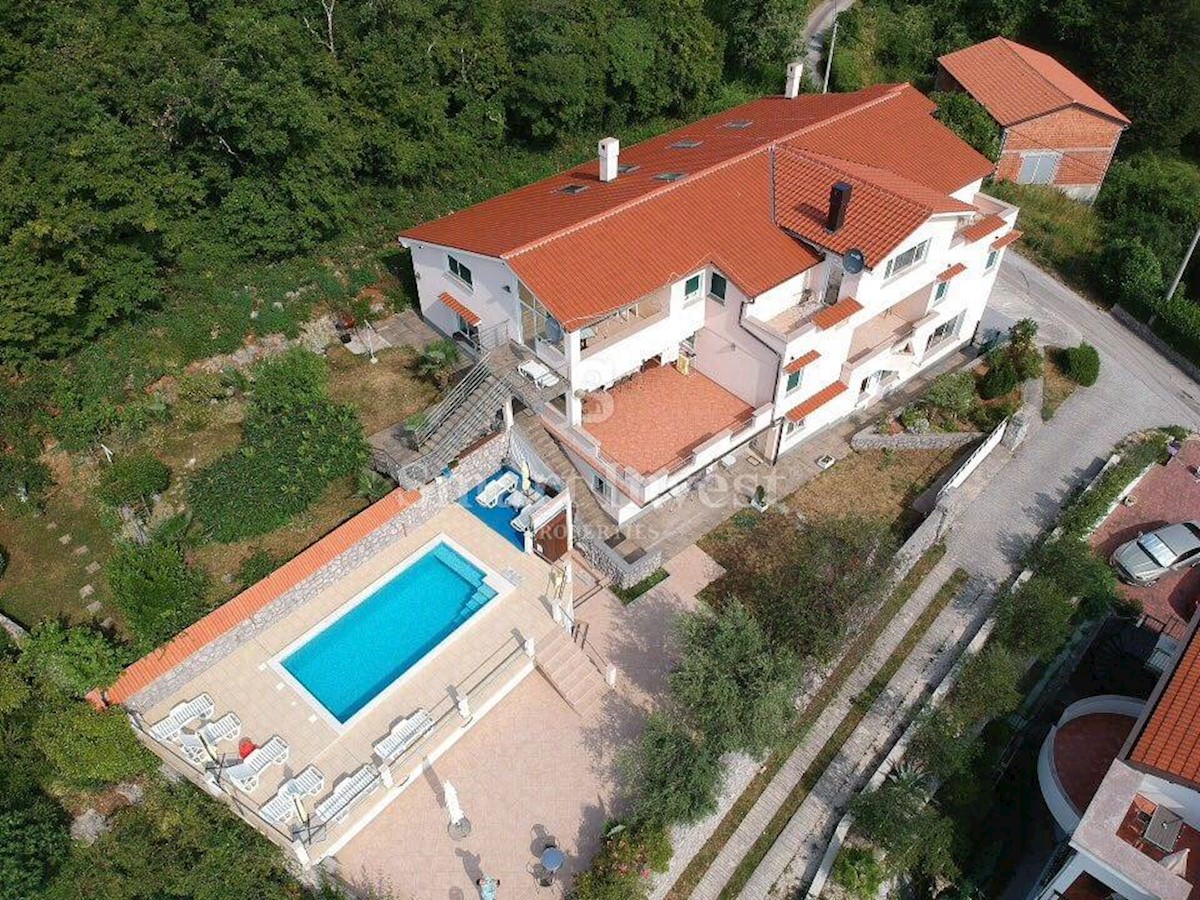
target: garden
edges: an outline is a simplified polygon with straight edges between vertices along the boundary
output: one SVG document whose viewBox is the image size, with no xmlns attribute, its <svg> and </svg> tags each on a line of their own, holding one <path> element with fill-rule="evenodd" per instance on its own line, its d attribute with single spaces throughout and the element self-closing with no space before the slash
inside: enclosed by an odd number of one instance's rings
<svg viewBox="0 0 1200 900">
<path fill-rule="evenodd" d="M 877 790 L 863 794 L 854 802 L 854 828 L 833 869 L 833 878 L 843 893 L 865 900 L 877 884 L 899 878 L 918 892 L 937 894 L 953 886 L 962 891 L 983 887 L 998 836 L 988 830 L 988 815 L 1005 751 L 1016 735 L 1021 720 L 1013 716 L 1048 665 L 1068 643 L 1075 630 L 1111 613 L 1132 617 L 1138 614 L 1118 595 L 1116 579 L 1106 562 L 1093 555 L 1086 535 L 1122 491 L 1147 465 L 1167 460 L 1167 441 L 1183 433 L 1170 429 L 1133 436 L 1117 451 L 1122 458 L 1089 488 L 1068 502 L 1053 532 L 1030 551 L 1025 562 L 1029 573 L 1001 597 L 994 614 L 995 626 L 984 648 L 967 659 L 944 702 L 919 714 L 913 738 L 904 759 Z"/>
</svg>

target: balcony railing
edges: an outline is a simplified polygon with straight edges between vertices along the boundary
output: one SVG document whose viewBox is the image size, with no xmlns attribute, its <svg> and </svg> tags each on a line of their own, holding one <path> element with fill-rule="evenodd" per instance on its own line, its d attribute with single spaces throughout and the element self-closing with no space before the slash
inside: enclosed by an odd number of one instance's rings
<svg viewBox="0 0 1200 900">
<path fill-rule="evenodd" d="M 585 359 L 605 348 L 611 346 L 630 335 L 665 319 L 669 316 L 669 297 L 662 297 L 643 300 L 632 306 L 581 329 L 581 357 Z"/>
</svg>

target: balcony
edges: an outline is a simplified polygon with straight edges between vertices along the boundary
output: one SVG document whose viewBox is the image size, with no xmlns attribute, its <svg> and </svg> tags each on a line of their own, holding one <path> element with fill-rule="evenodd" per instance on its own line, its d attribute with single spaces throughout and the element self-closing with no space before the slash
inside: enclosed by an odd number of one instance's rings
<svg viewBox="0 0 1200 900">
<path fill-rule="evenodd" d="M 669 317 L 669 294 L 664 292 L 659 295 L 646 298 L 631 306 L 610 315 L 580 330 L 581 348 L 581 358 L 586 359 L 607 347 L 611 346 L 637 332 Z"/>
<path fill-rule="evenodd" d="M 1015 223 L 1019 208 L 981 192 L 973 196 L 970 201 L 980 212 L 967 219 L 955 234 L 951 244 L 952 248 L 972 242 L 973 230 L 991 216 L 1003 222 L 994 229 L 994 233 L 1011 228 Z"/>
</svg>

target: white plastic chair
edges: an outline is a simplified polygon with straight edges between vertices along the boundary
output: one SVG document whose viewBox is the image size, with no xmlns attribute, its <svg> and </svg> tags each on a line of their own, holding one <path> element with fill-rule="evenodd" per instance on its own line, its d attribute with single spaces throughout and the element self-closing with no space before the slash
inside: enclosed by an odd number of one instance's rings
<svg viewBox="0 0 1200 900">
<path fill-rule="evenodd" d="M 277 793 L 260 808 L 260 814 L 268 822 L 275 825 L 283 825 L 291 821 L 298 813 L 298 800 L 307 796 L 312 796 L 324 789 L 325 781 L 323 773 L 314 765 L 309 765 L 297 775 L 283 783 Z"/>
<path fill-rule="evenodd" d="M 476 497 L 476 503 L 487 508 L 494 508 L 505 494 L 509 493 L 517 487 L 518 479 L 514 473 L 506 472 L 499 477 L 490 481 Z"/>
<path fill-rule="evenodd" d="M 196 764 L 202 764 L 211 757 L 210 749 L 222 741 L 235 740 L 241 735 L 241 721 L 235 713 L 229 712 L 217 720 L 204 724 L 193 733 L 181 733 L 179 739 L 182 751 Z"/>
<path fill-rule="evenodd" d="M 228 768 L 224 773 L 236 787 L 246 793 L 251 793 L 258 787 L 260 774 L 272 765 L 285 763 L 289 754 L 289 748 L 285 740 L 276 734 L 268 740 L 265 744 L 251 752 L 242 762 Z"/>
<path fill-rule="evenodd" d="M 172 708 L 166 717 L 153 725 L 149 730 L 152 737 L 161 742 L 172 741 L 179 737 L 183 727 L 199 719 L 210 717 L 215 709 L 215 704 L 210 694 L 204 693 L 195 698 L 181 703 Z"/>
<path fill-rule="evenodd" d="M 388 763 L 399 757 L 421 737 L 433 728 L 434 722 L 428 711 L 423 708 L 395 724 L 387 736 L 374 744 L 373 749 L 381 763 Z"/>
</svg>

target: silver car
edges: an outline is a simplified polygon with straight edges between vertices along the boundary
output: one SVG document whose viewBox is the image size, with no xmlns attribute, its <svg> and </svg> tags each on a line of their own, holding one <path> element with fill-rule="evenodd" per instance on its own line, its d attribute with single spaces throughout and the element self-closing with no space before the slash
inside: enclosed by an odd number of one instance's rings
<svg viewBox="0 0 1200 900">
<path fill-rule="evenodd" d="M 1142 586 L 1153 584 L 1171 571 L 1193 566 L 1200 563 L 1200 522 L 1191 521 L 1162 527 L 1146 533 L 1120 546 L 1113 552 L 1110 561 L 1120 579 L 1128 584 Z"/>
</svg>

